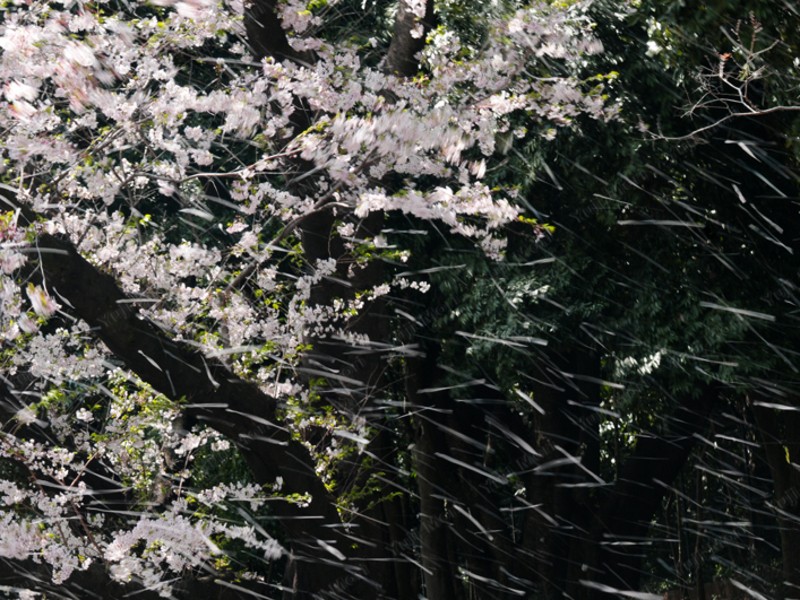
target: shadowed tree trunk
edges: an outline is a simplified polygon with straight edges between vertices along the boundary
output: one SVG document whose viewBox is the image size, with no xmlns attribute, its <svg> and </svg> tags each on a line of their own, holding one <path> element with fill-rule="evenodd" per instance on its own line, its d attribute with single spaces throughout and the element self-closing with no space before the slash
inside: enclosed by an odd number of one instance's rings
<svg viewBox="0 0 800 600">
<path fill-rule="evenodd" d="M 774 513 L 779 527 L 780 534 L 783 577 L 781 591 L 785 598 L 800 598 L 800 554 L 797 550 L 800 546 L 800 474 L 797 461 L 800 456 L 800 419 L 796 410 L 780 411 L 773 407 L 764 405 L 758 400 L 752 400 L 751 405 L 764 451 L 772 478 L 774 494 L 770 507 Z"/>
</svg>

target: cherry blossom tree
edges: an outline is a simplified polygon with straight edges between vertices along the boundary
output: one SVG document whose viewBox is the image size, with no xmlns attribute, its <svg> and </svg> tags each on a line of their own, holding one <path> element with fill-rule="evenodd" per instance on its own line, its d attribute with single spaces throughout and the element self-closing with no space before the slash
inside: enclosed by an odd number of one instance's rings
<svg viewBox="0 0 800 600">
<path fill-rule="evenodd" d="M 444 466 L 465 465 L 491 482 L 501 477 L 438 451 L 427 410 L 436 412 L 437 394 L 430 386 L 436 353 L 410 339 L 431 320 L 404 307 L 425 305 L 430 284 L 414 242 L 422 233 L 461 241 L 494 260 L 503 260 L 506 226 L 520 220 L 542 236 L 547 232 L 517 204 L 514 185 L 489 185 L 486 176 L 518 137 L 537 135 L 550 139 L 580 116 L 613 119 L 617 107 L 605 100 L 603 80 L 578 77 L 584 58 L 602 52 L 582 1 L 487 8 L 481 45 L 465 44 L 432 0 L 364 1 L 360 8 L 376 29 L 354 37 L 345 20 L 354 8 L 344 0 L 97 2 L 6 2 L 0 26 L 3 140 L 0 227 L 0 393 L 2 397 L 0 558 L 14 569 L 2 579 L 21 595 L 115 597 L 125 592 L 164 597 L 330 597 L 455 598 L 458 578 L 471 578 L 477 587 L 497 577 L 495 593 L 515 595 L 520 587 L 513 561 L 466 575 L 448 553 L 436 471 Z M 492 525 L 468 499 L 447 509 L 491 540 Z"/>
</svg>

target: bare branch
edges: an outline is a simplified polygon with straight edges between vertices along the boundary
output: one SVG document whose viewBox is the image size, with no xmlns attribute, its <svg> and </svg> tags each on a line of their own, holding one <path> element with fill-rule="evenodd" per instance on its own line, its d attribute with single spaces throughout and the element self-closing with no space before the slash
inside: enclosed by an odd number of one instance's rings
<svg viewBox="0 0 800 600">
<path fill-rule="evenodd" d="M 761 117 L 775 113 L 786 112 L 795 112 L 800 111 L 800 106 L 777 106 L 766 109 L 743 112 L 735 112 L 724 116 L 708 125 L 698 128 L 687 134 L 680 136 L 671 136 L 655 135 L 656 139 L 671 141 L 681 141 L 691 139 L 704 132 L 713 129 L 730 120 L 742 117 Z"/>
</svg>

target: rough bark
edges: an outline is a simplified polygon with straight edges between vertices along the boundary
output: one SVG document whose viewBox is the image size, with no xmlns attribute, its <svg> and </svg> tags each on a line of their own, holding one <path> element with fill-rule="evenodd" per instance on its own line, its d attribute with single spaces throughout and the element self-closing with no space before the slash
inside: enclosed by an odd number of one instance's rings
<svg viewBox="0 0 800 600">
<path fill-rule="evenodd" d="M 393 37 L 387 54 L 385 70 L 390 73 L 406 77 L 414 76 L 418 69 L 418 54 L 424 47 L 425 39 L 434 22 L 434 0 L 427 0 L 425 7 L 425 16 L 421 19 L 413 14 L 405 0 L 397 0 L 397 15 L 395 21 Z"/>
<path fill-rule="evenodd" d="M 244 22 L 248 41 L 255 56 L 259 59 L 271 56 L 279 60 L 288 59 L 298 62 L 313 62 L 313 56 L 294 50 L 290 45 L 285 31 L 282 26 L 277 13 L 277 0 L 252 0 L 245 12 Z"/>
</svg>

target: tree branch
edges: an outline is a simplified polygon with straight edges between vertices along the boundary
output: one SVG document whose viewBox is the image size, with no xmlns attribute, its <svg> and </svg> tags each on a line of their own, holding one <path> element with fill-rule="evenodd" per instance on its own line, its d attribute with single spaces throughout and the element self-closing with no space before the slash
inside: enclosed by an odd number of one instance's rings
<svg viewBox="0 0 800 600">
<path fill-rule="evenodd" d="M 419 68 L 417 57 L 418 53 L 424 48 L 425 40 L 434 23 L 434 0 L 426 0 L 425 16 L 421 19 L 412 12 L 407 0 L 399 0 L 393 36 L 386 58 L 385 70 L 389 73 L 405 77 L 413 76 Z"/>
<path fill-rule="evenodd" d="M 72 308 L 74 312 L 94 329 L 97 335 L 124 365 L 158 391 L 186 404 L 186 414 L 204 422 L 238 444 L 258 483 L 272 483 L 281 476 L 287 493 L 310 494 L 312 499 L 307 509 L 290 502 L 275 503 L 273 509 L 281 519 L 294 553 L 301 559 L 305 557 L 322 562 L 315 570 L 315 585 L 323 585 L 339 571 L 338 566 L 326 574 L 325 557 L 329 557 L 318 543 L 318 539 L 335 546 L 339 536 L 336 527 L 340 522 L 335 503 L 314 470 L 314 465 L 306 449 L 292 438 L 288 430 L 278 424 L 276 401 L 262 393 L 256 386 L 240 379 L 215 360 L 206 358 L 194 349 L 172 340 L 156 326 L 140 317 L 111 277 L 101 272 L 83 258 L 68 240 L 42 233 L 38 238 L 41 266 L 49 288 Z"/>
<path fill-rule="evenodd" d="M 277 0 L 253 0 L 245 12 L 244 21 L 247 37 L 254 55 L 258 60 L 271 56 L 278 60 L 288 59 L 300 63 L 308 63 L 313 62 L 313 57 L 307 54 L 296 51 L 290 45 L 286 33 L 281 24 L 276 8 Z"/>
<path fill-rule="evenodd" d="M 696 129 L 687 134 L 679 136 L 666 136 L 659 134 L 651 136 L 655 139 L 669 141 L 682 141 L 697 138 L 698 135 L 706 131 L 717 128 L 724 123 L 733 119 L 739 118 L 768 116 L 775 113 L 794 112 L 800 111 L 800 106 L 776 106 L 766 109 L 730 113 L 716 120 L 705 126 Z"/>
</svg>

